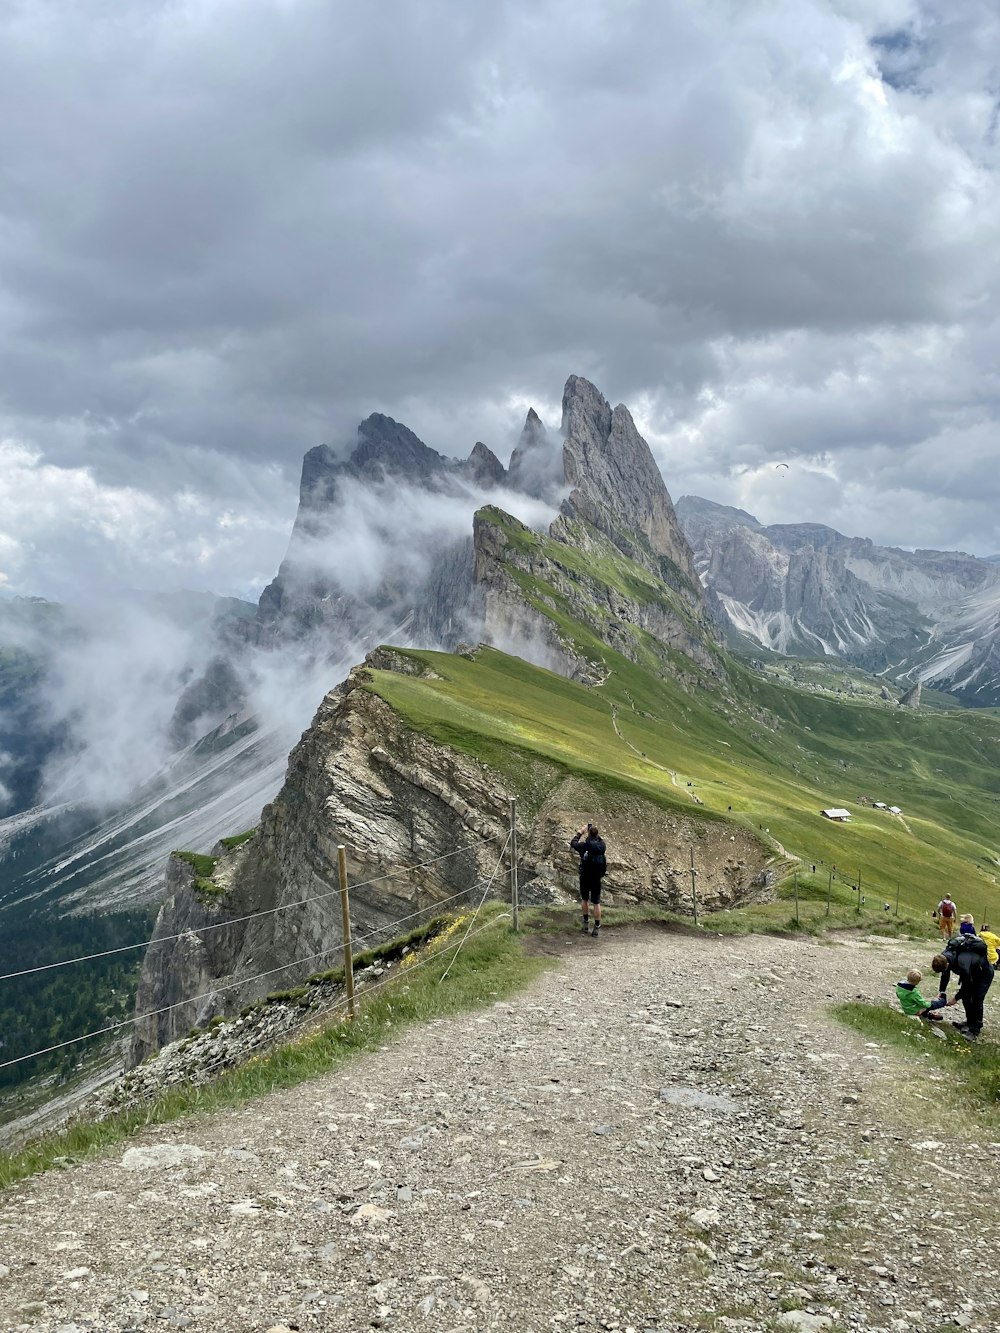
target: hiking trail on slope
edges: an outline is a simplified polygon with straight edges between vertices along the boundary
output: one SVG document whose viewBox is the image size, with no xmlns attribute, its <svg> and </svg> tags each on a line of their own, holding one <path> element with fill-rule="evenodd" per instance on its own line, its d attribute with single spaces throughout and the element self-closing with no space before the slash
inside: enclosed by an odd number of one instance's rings
<svg viewBox="0 0 1000 1333">
<path fill-rule="evenodd" d="M 654 1331 L 846 1328 L 895 1332 L 992 1327 L 1000 1233 L 989 1192 L 941 1180 L 976 1161 L 986 1182 L 996 1174 L 1000 1145 L 978 1139 L 970 1118 L 952 1115 L 932 1064 L 924 1074 L 831 1019 L 829 1004 L 856 996 L 887 998 L 898 975 L 934 948 L 847 937 L 836 944 L 761 936 L 728 938 L 611 927 L 599 942 L 576 935 L 554 966 L 524 992 L 491 1008 L 407 1029 L 394 1043 L 325 1076 L 227 1111 L 149 1129 L 94 1160 L 24 1181 L 0 1198 L 0 1325 L 39 1333 L 176 1329 L 214 1333 L 383 1328 L 441 1333 L 594 1329 Z M 973 1227 L 966 1188 L 978 1199 Z"/>
</svg>

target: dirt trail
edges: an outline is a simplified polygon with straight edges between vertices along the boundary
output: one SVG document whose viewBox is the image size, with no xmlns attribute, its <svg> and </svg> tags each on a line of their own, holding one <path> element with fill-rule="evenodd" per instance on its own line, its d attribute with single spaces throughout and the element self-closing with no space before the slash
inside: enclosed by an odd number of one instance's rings
<svg viewBox="0 0 1000 1333">
<path fill-rule="evenodd" d="M 617 717 L 618 709 L 616 704 L 612 702 L 610 706 L 611 710 L 611 721 L 616 735 L 627 747 L 644 760 L 645 764 L 669 775 L 673 786 L 678 787 L 676 771 L 650 759 L 630 741 L 624 736 L 619 727 Z M 700 798 L 689 792 L 688 794 L 695 804 L 705 804 Z M 636 711 L 633 703 L 632 705 L 633 711 Z"/>
<path fill-rule="evenodd" d="M 587 1328 L 660 1333 L 713 1329 L 755 1333 L 791 1310 L 789 1327 L 925 1330 L 992 1326 L 1000 1236 L 990 1187 L 966 1184 L 970 1165 L 988 1182 L 1000 1161 L 1000 1144 L 974 1139 L 950 1116 L 933 1074 L 904 1081 L 892 1057 L 829 1019 L 829 1002 L 862 992 L 885 996 L 913 949 L 853 939 L 834 945 L 756 937 L 728 940 L 609 928 L 599 943 L 578 935 L 553 969 L 511 1003 L 417 1029 L 346 1069 L 231 1112 L 150 1130 L 103 1159 L 29 1181 L 0 1199 L 0 1326 L 42 1333 L 186 1328 L 195 1333 L 262 1333 L 266 1330 L 549 1330 Z"/>
</svg>

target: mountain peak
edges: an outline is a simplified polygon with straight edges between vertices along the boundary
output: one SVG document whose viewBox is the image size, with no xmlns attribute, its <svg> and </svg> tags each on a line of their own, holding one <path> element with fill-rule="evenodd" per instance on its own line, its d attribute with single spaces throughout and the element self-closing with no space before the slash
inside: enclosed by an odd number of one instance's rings
<svg viewBox="0 0 1000 1333">
<path fill-rule="evenodd" d="M 654 568 L 662 556 L 671 562 L 700 596 L 700 587 L 689 546 L 680 529 L 667 488 L 649 448 L 624 404 L 613 409 L 592 383 L 575 374 L 567 380 L 563 396 L 564 470 L 567 483 L 573 488 L 563 510 L 571 517 L 579 516 L 609 536 L 627 555 Z M 649 549 L 643 553 L 629 537 L 629 533 L 640 534 Z"/>
<path fill-rule="evenodd" d="M 558 448 L 533 406 L 528 411 L 517 445 L 512 453 L 508 473 L 509 483 L 513 489 L 540 499 L 551 499 L 561 490 L 563 482 L 561 460 Z"/>
<path fill-rule="evenodd" d="M 464 465 L 464 471 L 471 481 L 480 485 L 501 485 L 507 480 L 507 473 L 497 456 L 482 441 L 477 441 Z"/>
<path fill-rule="evenodd" d="M 683 495 L 675 504 L 675 510 L 686 532 L 689 518 L 697 517 L 716 525 L 726 525 L 734 523 L 757 529 L 762 527 L 758 519 L 747 511 L 737 507 L 723 504 L 699 496 Z"/>
<path fill-rule="evenodd" d="M 384 414 L 373 413 L 358 426 L 359 442 L 349 460 L 356 475 L 375 475 L 374 468 L 385 469 L 396 474 L 423 476 L 447 467 L 447 460 L 420 440 L 412 430 Z"/>
</svg>

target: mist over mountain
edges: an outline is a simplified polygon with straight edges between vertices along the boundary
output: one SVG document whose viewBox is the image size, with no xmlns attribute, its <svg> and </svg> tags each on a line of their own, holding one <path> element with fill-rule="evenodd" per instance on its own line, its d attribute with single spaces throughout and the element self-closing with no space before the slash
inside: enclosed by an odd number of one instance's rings
<svg viewBox="0 0 1000 1333">
<path fill-rule="evenodd" d="M 628 524 L 643 527 L 683 583 L 692 571 L 663 483 L 625 408 L 611 409 L 593 386 L 573 376 L 567 387 L 562 430 L 548 429 L 532 408 L 507 466 L 480 440 L 464 461 L 448 458 L 426 445 L 406 426 L 378 413 L 366 418 L 347 447 L 317 446 L 303 460 L 299 507 L 285 559 L 257 605 L 193 595 L 105 598 L 86 607 L 54 608 L 47 604 L 3 620 L 0 640 L 19 667 L 8 671 L 3 702 L 5 771 L 22 774 L 17 784 L 6 781 L 7 819 L 0 819 L 0 880 L 9 905 L 29 896 L 50 905 L 115 906 L 150 901 L 158 893 L 164 856 L 175 846 L 206 847 L 252 822 L 280 784 L 285 758 L 326 692 L 378 642 L 446 648 L 485 637 L 545 662 L 559 648 L 536 642 L 495 614 L 487 629 L 487 584 L 477 577 L 473 516 L 484 507 L 496 507 L 533 531 L 545 531 L 561 514 L 597 513 L 606 502 L 617 514 L 646 495 Z M 618 441 L 613 474 L 596 474 L 590 432 L 596 440 Z"/>
<path fill-rule="evenodd" d="M 785 653 L 836 656 L 901 680 L 924 678 L 991 702 L 992 661 L 976 634 L 1000 603 L 1000 566 L 957 553 L 885 549 L 817 524 L 762 525 L 748 512 L 688 496 L 674 505 L 649 448 L 624 405 L 613 408 L 587 379 L 568 377 L 558 431 L 530 410 L 507 464 L 479 440 L 465 459 L 449 459 L 385 414 L 366 417 L 348 447 L 316 446 L 303 459 L 299 506 L 285 558 L 256 605 L 194 596 L 109 598 L 82 609 L 20 604 L 5 619 L 7 762 L 36 777 L 8 789 L 9 817 L 0 821 L 0 908 L 23 927 L 64 913 L 142 907 L 160 899 L 168 853 L 179 847 L 207 853 L 221 839 L 264 823 L 276 834 L 266 901 L 293 900 L 313 883 L 298 843 L 270 810 L 294 766 L 316 747 L 300 744 L 325 697 L 328 714 L 348 671 L 380 644 L 450 650 L 485 642 L 593 687 L 607 679 L 606 652 L 675 680 L 682 690 L 730 691 L 733 665 L 721 649 L 722 633 Z M 191 994 L 220 975 L 249 976 L 263 956 L 284 965 L 285 942 L 239 931 L 218 941 L 219 957 L 146 978 L 153 999 L 185 977 Z M 260 865 L 255 858 L 233 901 L 258 911 Z M 414 818 L 402 799 L 392 832 L 401 858 Z M 32 715 L 48 723 L 34 752 L 16 753 Z M 161 930 L 183 934 L 192 904 L 184 897 L 175 917 L 161 915 Z M 384 836 L 362 856 L 364 872 L 378 867 Z M 397 761 L 385 742 L 368 780 Z M 384 921 L 385 905 L 374 900 L 367 906 L 375 927 Z M 328 932 L 324 916 L 313 923 L 319 940 Z"/>
<path fill-rule="evenodd" d="M 882 547 L 865 538 L 850 538 L 825 525 L 784 523 L 764 526 L 748 512 L 687 495 L 677 501 L 677 515 L 694 551 L 699 577 L 716 598 L 730 630 L 745 641 L 789 655 L 835 656 L 905 684 L 919 681 L 951 693 L 968 705 L 992 707 L 1000 702 L 1000 570 L 994 562 L 960 552 Z"/>
</svg>

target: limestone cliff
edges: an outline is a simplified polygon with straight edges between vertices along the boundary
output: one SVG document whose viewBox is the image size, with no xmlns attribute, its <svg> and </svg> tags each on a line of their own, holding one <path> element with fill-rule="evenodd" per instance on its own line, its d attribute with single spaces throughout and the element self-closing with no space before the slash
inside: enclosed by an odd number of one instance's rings
<svg viewBox="0 0 1000 1333">
<path fill-rule="evenodd" d="M 613 409 L 591 382 L 571 375 L 564 390 L 562 468 L 565 485 L 571 488 L 545 538 L 493 507 L 479 511 L 474 521 L 475 583 L 482 596 L 483 639 L 579 680 L 592 680 L 603 675 L 600 648 L 584 651 L 566 626 L 566 619 L 583 624 L 601 642 L 635 661 L 643 660 L 643 634 L 665 649 L 659 666 L 667 670 L 670 653 L 680 653 L 713 675 L 721 675 L 716 626 L 668 493 L 651 453 L 624 405 Z M 530 413 L 509 470 L 512 479 L 527 473 L 545 446 L 544 426 Z"/>
<path fill-rule="evenodd" d="M 646 441 L 640 435 L 627 408 L 620 404 L 613 410 L 592 383 L 572 374 L 566 382 L 563 399 L 564 468 L 566 480 L 572 489 L 563 509 L 571 517 L 581 517 L 606 535 L 625 554 L 685 593 L 693 605 L 701 605 L 702 595 L 690 547 L 680 527 L 667 489 Z"/>
<path fill-rule="evenodd" d="M 339 963 L 342 944 L 337 869 L 337 844 L 347 846 L 354 942 L 360 949 L 408 930 L 446 903 L 451 909 L 479 901 L 492 875 L 492 895 L 507 896 L 507 870 L 501 854 L 508 831 L 509 789 L 491 767 L 408 727 L 376 690 L 379 671 L 421 670 L 401 654 L 379 649 L 322 703 L 312 725 L 291 754 L 285 784 L 247 843 L 219 857 L 203 903 L 193 875 L 176 857 L 142 976 L 136 1013 L 176 1006 L 138 1024 L 130 1062 L 221 1013 L 232 1013 L 262 995 Z M 519 869 L 525 901 L 553 901 L 572 895 L 577 861 L 567 847 L 568 834 L 598 807 L 609 822 L 609 892 L 616 901 L 655 901 L 684 910 L 690 896 L 689 849 L 697 848 L 700 900 L 707 906 L 732 905 L 760 895 L 769 855 L 746 830 L 673 814 L 633 796 L 609 797 L 554 769 L 539 776 L 547 798 L 519 827 Z"/>
</svg>

